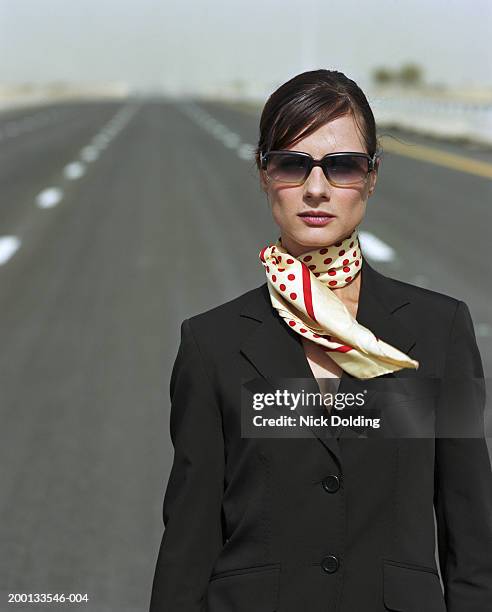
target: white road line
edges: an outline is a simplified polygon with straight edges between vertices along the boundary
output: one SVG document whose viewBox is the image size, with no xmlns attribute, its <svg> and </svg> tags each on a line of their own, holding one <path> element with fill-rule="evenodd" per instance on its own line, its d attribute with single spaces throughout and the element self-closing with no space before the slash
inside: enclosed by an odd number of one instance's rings
<svg viewBox="0 0 492 612">
<path fill-rule="evenodd" d="M 137 111 L 139 107 L 133 107 L 130 109 L 126 108 L 117 112 L 115 116 L 103 126 L 99 133 L 95 135 L 91 144 L 84 147 L 80 153 L 80 158 L 86 162 L 91 162 L 97 160 L 101 151 L 105 148 L 112 138 L 107 134 L 109 125 L 113 125 L 113 130 L 115 130 L 115 125 L 118 124 L 117 131 L 121 130 L 130 120 Z M 35 199 L 37 206 L 41 208 L 50 208 L 56 206 L 63 198 L 63 190 L 57 187 L 49 187 L 40 192 Z M 65 179 L 72 180 L 78 179 L 86 173 L 86 165 L 78 160 L 66 165 L 63 170 L 63 175 Z M 8 130 L 12 131 L 16 129 L 16 125 L 11 123 L 4 126 L 5 134 L 8 138 Z M 39 118 L 56 119 L 57 113 L 47 113 Z M 33 118 L 30 118 L 31 123 L 34 123 Z"/>
<path fill-rule="evenodd" d="M 64 177 L 70 180 L 74 180 L 82 177 L 85 173 L 85 167 L 83 163 L 76 161 L 78 162 L 73 162 L 66 165 L 63 171 Z"/>
<path fill-rule="evenodd" d="M 103 133 L 100 133 L 94 137 L 92 142 L 94 147 L 98 150 L 100 150 L 104 149 L 111 140 L 111 137 Z"/>
<path fill-rule="evenodd" d="M 241 144 L 237 150 L 237 153 L 240 158 L 244 160 L 250 160 L 254 159 L 254 154 L 255 148 L 254 146 L 249 144 L 245 143 Z"/>
<path fill-rule="evenodd" d="M 61 201 L 63 197 L 63 191 L 56 187 L 50 187 L 40 192 L 36 198 L 36 204 L 41 208 L 50 208 L 57 205 Z"/>
<path fill-rule="evenodd" d="M 236 148 L 240 145 L 241 141 L 240 137 L 236 134 L 232 133 L 227 133 L 229 134 L 226 134 L 220 139 L 226 147 L 231 148 Z"/>
<path fill-rule="evenodd" d="M 211 131 L 217 127 L 220 127 L 221 124 L 215 119 L 213 117 L 209 116 L 208 118 L 204 120 L 204 124 L 205 128 L 210 130 Z"/>
<path fill-rule="evenodd" d="M 220 124 L 218 124 L 212 128 L 212 133 L 219 139 L 229 134 L 229 129 L 224 126 Z"/>
<path fill-rule="evenodd" d="M 20 245 L 20 240 L 15 236 L 0 236 L 0 265 L 5 264 L 13 255 L 18 249 Z"/>
<path fill-rule="evenodd" d="M 490 324 L 486 323 L 479 323 L 475 325 L 475 332 L 478 338 L 479 337 L 491 337 L 492 335 L 492 327 Z"/>
<path fill-rule="evenodd" d="M 196 104 L 190 104 L 182 110 L 201 127 L 212 134 L 228 148 L 236 150 L 238 157 L 246 161 L 254 160 L 256 146 L 242 142 L 240 136 L 232 131 L 226 126 L 209 114 L 201 109 Z"/>
<path fill-rule="evenodd" d="M 393 261 L 395 257 L 395 250 L 371 233 L 364 231 L 359 231 L 359 238 L 362 250 L 368 257 L 376 261 L 385 261 L 383 262 Z"/>
<path fill-rule="evenodd" d="M 94 161 L 98 158 L 99 154 L 96 148 L 92 146 L 85 146 L 81 151 L 80 156 L 83 161 L 90 162 Z"/>
</svg>

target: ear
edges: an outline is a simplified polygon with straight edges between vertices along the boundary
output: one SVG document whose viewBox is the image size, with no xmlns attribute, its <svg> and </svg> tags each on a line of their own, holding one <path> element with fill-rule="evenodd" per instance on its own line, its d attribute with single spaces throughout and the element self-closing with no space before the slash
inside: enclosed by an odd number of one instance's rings
<svg viewBox="0 0 492 612">
<path fill-rule="evenodd" d="M 265 171 L 264 170 L 260 170 L 260 183 L 262 190 L 266 193 L 268 190 L 268 178 Z"/>
<path fill-rule="evenodd" d="M 373 172 L 370 173 L 370 179 L 369 184 L 368 197 L 370 197 L 374 192 L 376 186 L 380 164 L 381 159 L 379 158 L 378 158 L 375 163 L 375 167 Z"/>
</svg>

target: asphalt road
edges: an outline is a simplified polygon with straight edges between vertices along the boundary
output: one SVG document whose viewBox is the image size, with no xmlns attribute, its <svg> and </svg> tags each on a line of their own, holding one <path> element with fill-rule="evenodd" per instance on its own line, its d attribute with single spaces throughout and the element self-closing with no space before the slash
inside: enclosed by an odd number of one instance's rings
<svg viewBox="0 0 492 612">
<path fill-rule="evenodd" d="M 256 253 L 278 235 L 259 185 L 250 150 L 258 135 L 258 113 L 216 103 L 150 99 L 31 108 L 0 115 L 0 417 L 0 551 L 0 610 L 84 609 L 93 612 L 147 611 L 156 556 L 162 531 L 161 506 L 172 457 L 168 428 L 168 389 L 170 372 L 178 347 L 180 321 L 264 283 L 264 274 Z M 492 217 L 490 177 L 390 151 L 395 137 L 491 166 L 492 152 L 391 131 L 375 196 L 371 198 L 363 229 L 380 242 L 375 254 L 390 246 L 392 257 L 371 262 L 383 273 L 463 299 L 470 307 L 487 377 L 492 371 L 492 324 L 490 263 L 487 254 Z M 89 603 L 49 606 L 7 604 L 7 593 L 87 593 Z"/>
</svg>

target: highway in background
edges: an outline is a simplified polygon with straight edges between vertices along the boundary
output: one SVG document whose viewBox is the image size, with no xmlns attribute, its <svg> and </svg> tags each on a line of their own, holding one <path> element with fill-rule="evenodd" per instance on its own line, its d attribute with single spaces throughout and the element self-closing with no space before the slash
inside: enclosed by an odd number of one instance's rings
<svg viewBox="0 0 492 612">
<path fill-rule="evenodd" d="M 72 610 L 135 612 L 147 611 L 154 566 L 162 530 L 162 499 L 173 456 L 168 429 L 169 375 L 178 349 L 180 322 L 265 282 L 257 251 L 278 236 L 258 180 L 250 148 L 257 140 L 259 112 L 221 103 L 132 98 L 125 103 L 85 103 L 25 109 L 0 115 L 0 395 L 2 484 L 0 494 L 0 610 L 21 610 L 21 605 L 6 605 L 6 593 L 88 593 L 89 604 L 66 606 Z M 492 220 L 490 171 L 492 151 L 385 130 L 385 152 L 375 195 L 369 201 L 363 229 L 369 262 L 384 274 L 465 300 L 470 308 L 487 377 L 492 374 L 492 321 L 489 248 Z M 397 148 L 396 142 L 417 143 L 413 155 Z M 62 605 L 48 607 L 29 605 L 28 610 L 65 609 Z"/>
</svg>

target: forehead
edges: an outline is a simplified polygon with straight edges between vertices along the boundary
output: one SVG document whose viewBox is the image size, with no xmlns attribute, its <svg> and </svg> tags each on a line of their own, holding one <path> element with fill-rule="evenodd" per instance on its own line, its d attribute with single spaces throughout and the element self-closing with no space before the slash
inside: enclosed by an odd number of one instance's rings
<svg viewBox="0 0 492 612">
<path fill-rule="evenodd" d="M 295 151 L 301 151 L 309 153 L 315 157 L 320 157 L 328 153 L 345 151 L 360 152 L 366 153 L 365 145 L 356 123 L 351 113 L 335 119 L 320 127 L 316 131 L 302 139 L 294 145 L 286 148 Z"/>
</svg>

